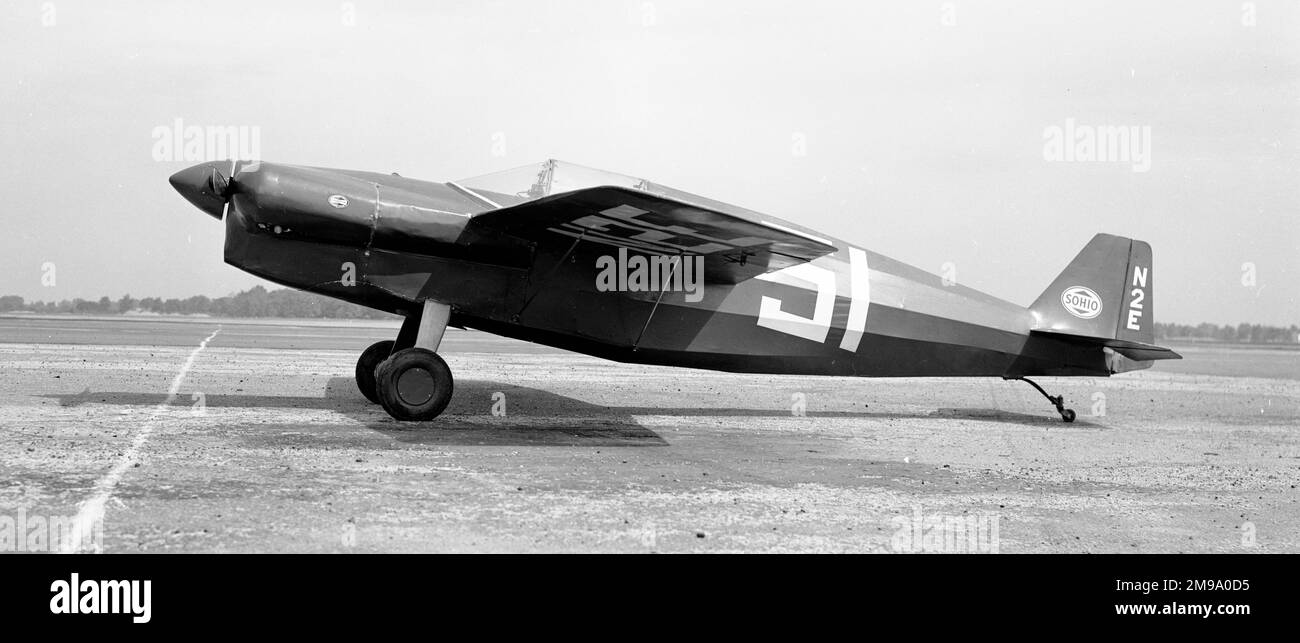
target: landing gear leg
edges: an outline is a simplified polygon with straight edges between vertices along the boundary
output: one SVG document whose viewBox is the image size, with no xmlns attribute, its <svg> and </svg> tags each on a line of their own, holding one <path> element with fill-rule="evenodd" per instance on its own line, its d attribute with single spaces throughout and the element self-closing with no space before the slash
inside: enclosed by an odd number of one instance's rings
<svg viewBox="0 0 1300 643">
<path fill-rule="evenodd" d="M 408 317 L 399 334 L 394 351 L 374 369 L 375 392 L 379 402 L 393 418 L 404 421 L 420 421 L 431 420 L 443 412 L 450 401 L 453 390 L 453 377 L 444 360 L 436 353 L 446 329 L 450 313 L 450 306 L 427 300 L 418 316 Z"/>
<path fill-rule="evenodd" d="M 1053 396 L 1048 394 L 1043 388 L 1033 381 L 1025 377 L 1004 377 L 1004 379 L 1011 380 L 1020 380 L 1026 382 L 1032 386 L 1052 403 L 1065 422 L 1070 423 L 1074 421 L 1076 417 L 1075 411 L 1064 407 L 1063 395 Z"/>
</svg>

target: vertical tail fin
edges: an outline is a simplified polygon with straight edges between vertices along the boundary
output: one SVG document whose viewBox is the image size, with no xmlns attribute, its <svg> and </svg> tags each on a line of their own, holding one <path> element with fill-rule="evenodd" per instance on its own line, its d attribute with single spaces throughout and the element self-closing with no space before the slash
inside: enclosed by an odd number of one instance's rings
<svg viewBox="0 0 1300 643">
<path fill-rule="evenodd" d="M 1029 308 L 1038 321 L 1035 330 L 1085 337 L 1149 345 L 1154 343 L 1152 256 L 1150 245 L 1145 242 L 1107 234 L 1097 234 Z"/>
</svg>

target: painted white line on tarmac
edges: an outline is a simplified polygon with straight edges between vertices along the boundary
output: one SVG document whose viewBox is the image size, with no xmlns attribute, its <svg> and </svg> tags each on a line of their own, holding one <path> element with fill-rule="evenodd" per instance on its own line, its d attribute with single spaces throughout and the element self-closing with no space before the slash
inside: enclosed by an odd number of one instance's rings
<svg viewBox="0 0 1300 643">
<path fill-rule="evenodd" d="M 123 453 L 110 471 L 96 483 L 93 495 L 81 505 L 73 523 L 71 537 L 61 542 L 60 553 L 76 553 L 84 551 L 87 545 L 93 545 L 94 553 L 102 553 L 102 542 L 92 542 L 89 536 L 103 521 L 106 503 L 111 497 L 116 486 L 128 468 L 130 468 L 150 435 L 161 412 L 175 400 L 184 379 L 199 354 L 221 330 L 220 325 L 192 351 L 172 381 L 167 398 L 155 407 L 154 411 L 136 435 L 130 447 Z"/>
</svg>

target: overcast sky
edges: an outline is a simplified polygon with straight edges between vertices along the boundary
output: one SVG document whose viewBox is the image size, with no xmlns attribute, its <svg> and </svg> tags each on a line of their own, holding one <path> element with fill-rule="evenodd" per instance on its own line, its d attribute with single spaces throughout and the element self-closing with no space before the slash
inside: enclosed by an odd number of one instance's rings
<svg viewBox="0 0 1300 643">
<path fill-rule="evenodd" d="M 260 282 L 221 261 L 222 227 L 175 194 L 165 179 L 193 162 L 155 158 L 154 128 L 184 125 L 256 127 L 266 161 L 383 171 L 436 180 L 463 178 L 552 157 L 630 174 L 795 221 L 936 273 L 951 263 L 958 281 L 1026 306 L 1095 233 L 1104 231 L 1150 241 L 1154 249 L 1156 319 L 1168 322 L 1300 324 L 1300 10 L 1295 2 L 753 2 L 256 2 L 93 2 L 6 0 L 0 22 L 0 175 L 3 185 L 0 292 L 32 299 L 224 295 Z M 1150 143 L 1149 170 L 1125 161 L 1049 160 L 1044 132 L 1068 125 L 1130 127 Z M 54 286 L 41 284 L 47 262 L 56 267 Z"/>
</svg>

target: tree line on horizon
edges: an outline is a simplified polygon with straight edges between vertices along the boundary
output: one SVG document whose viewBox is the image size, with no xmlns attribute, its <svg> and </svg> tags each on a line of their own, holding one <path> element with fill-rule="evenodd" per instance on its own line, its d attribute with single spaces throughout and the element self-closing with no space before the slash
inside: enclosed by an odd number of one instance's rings
<svg viewBox="0 0 1300 643">
<path fill-rule="evenodd" d="M 106 296 L 96 300 L 77 299 L 45 302 L 41 301 L 26 302 L 23 297 L 12 295 L 0 296 L 0 312 L 60 313 L 109 315 L 126 313 L 172 315 L 206 315 L 218 317 L 254 317 L 372 319 L 392 319 L 394 315 L 328 297 L 291 289 L 268 290 L 260 285 L 229 296 L 211 298 L 199 295 L 183 299 L 150 297 L 138 299 L 125 295 L 116 301 Z M 1300 344 L 1300 326 L 1281 327 L 1244 323 L 1236 325 L 1156 323 L 1155 332 L 1157 339 L 1212 341 L 1257 344 Z"/>
<path fill-rule="evenodd" d="M 128 294 L 115 301 L 106 296 L 96 300 L 74 299 L 55 302 L 26 302 L 19 296 L 0 296 L 0 312 L 62 313 L 107 315 L 130 313 L 147 313 L 167 315 L 205 315 L 221 317 L 255 317 L 382 319 L 395 318 L 392 314 L 328 297 L 291 289 L 268 290 L 259 284 L 248 290 L 226 296 L 213 298 L 198 295 L 183 299 L 150 297 L 137 299 Z"/>
</svg>

